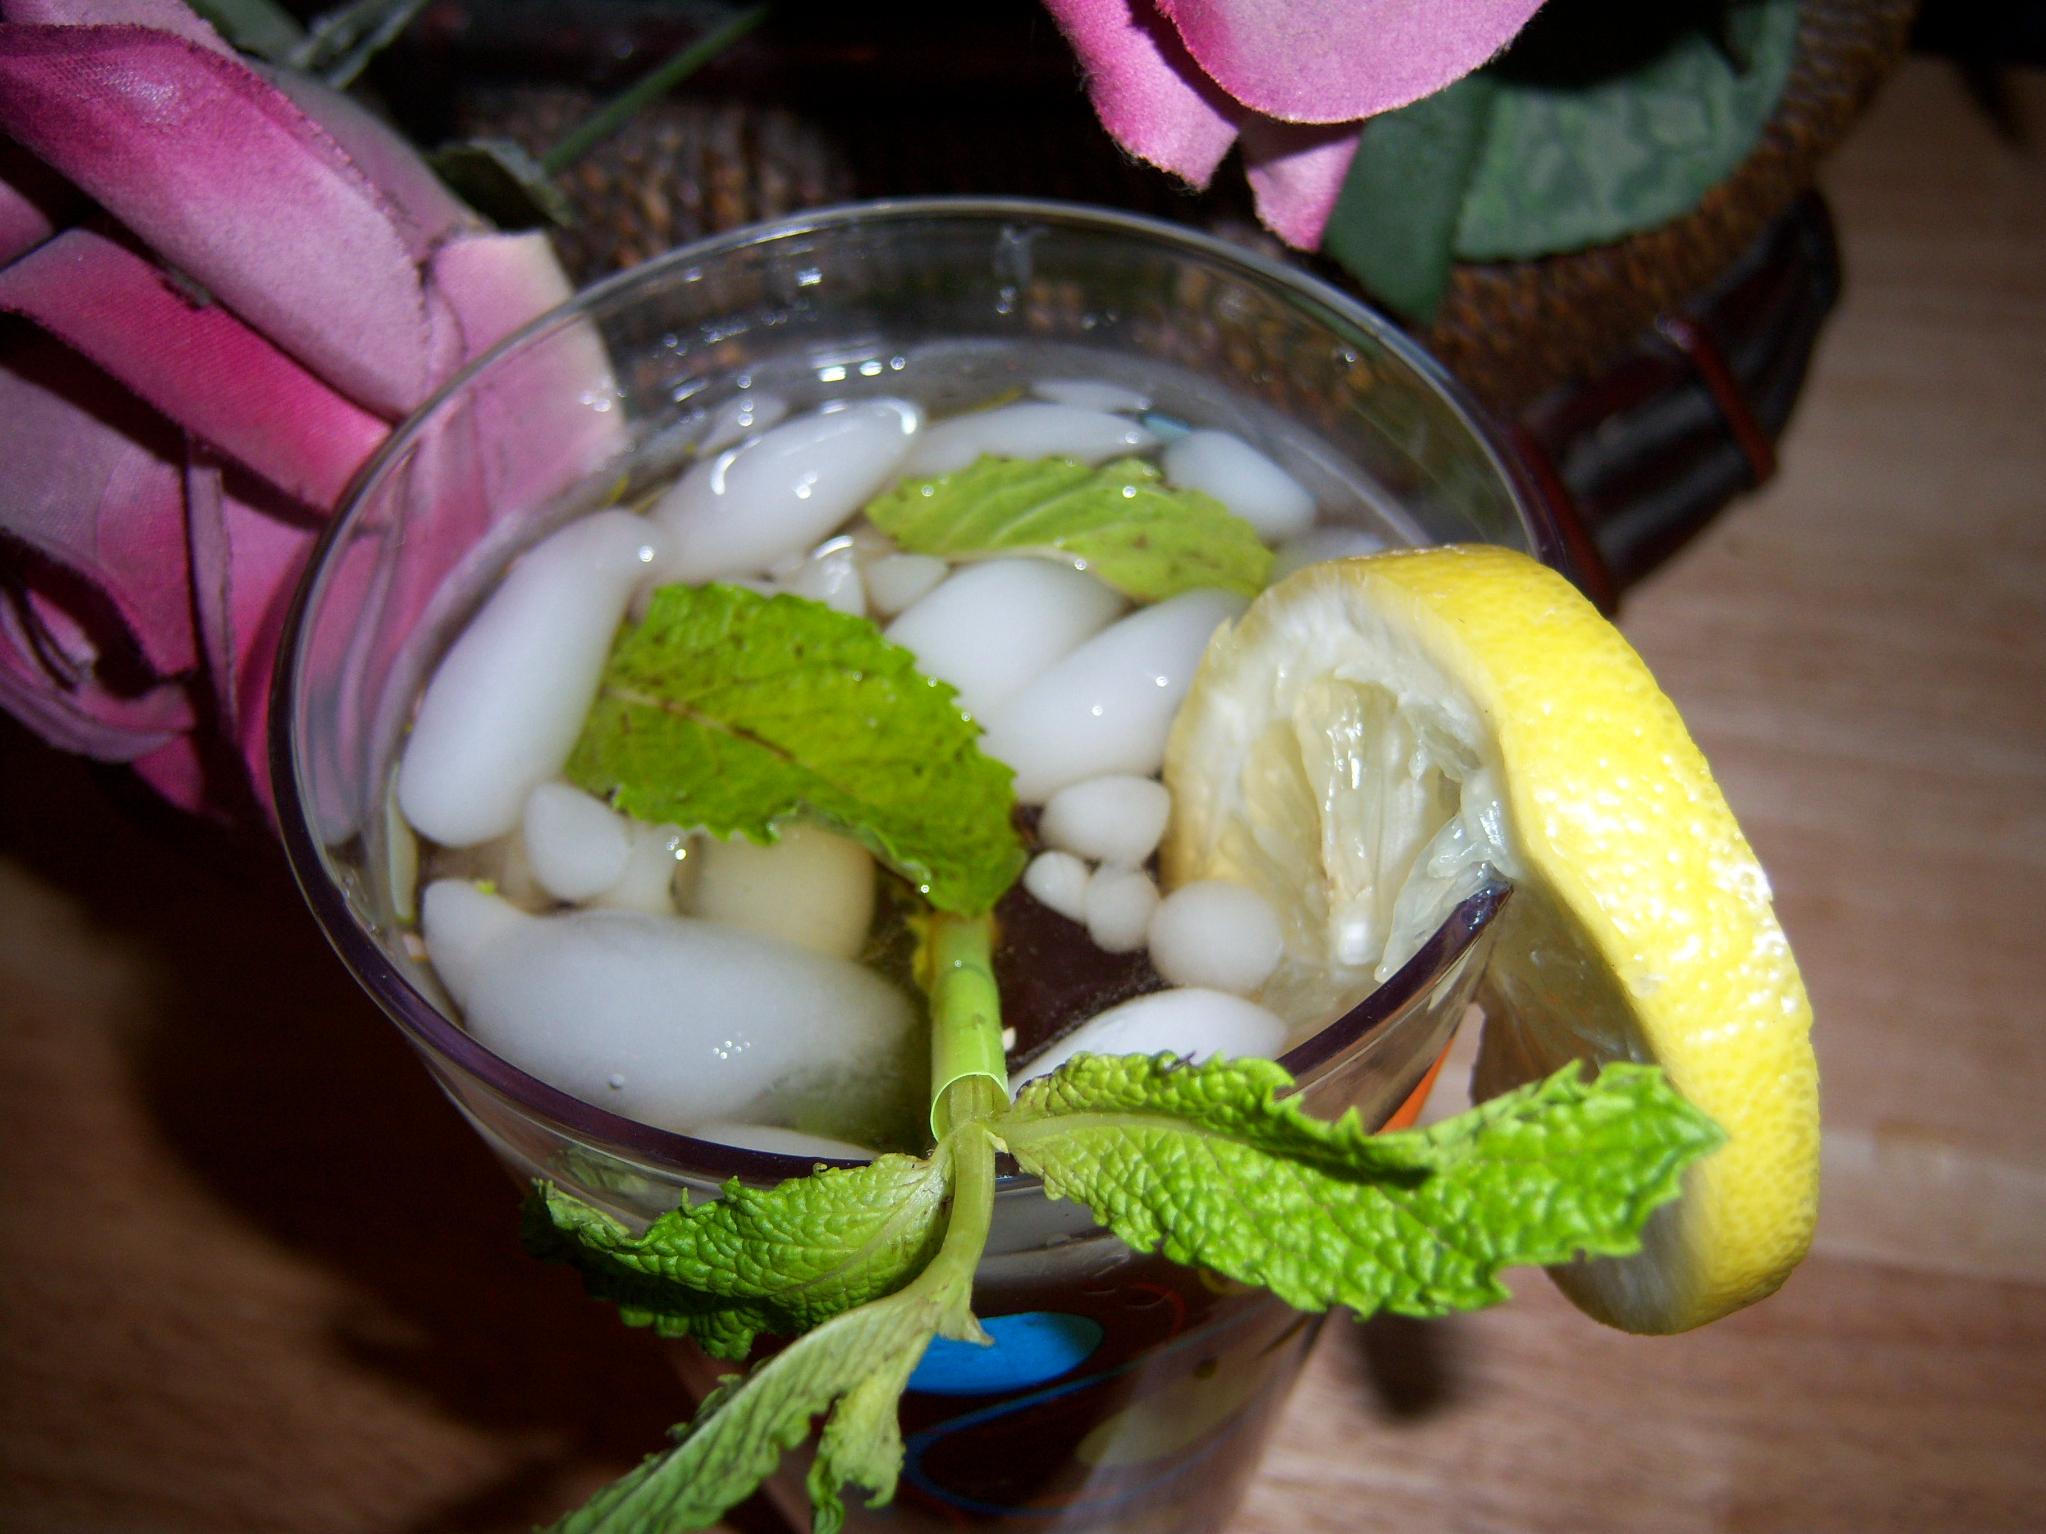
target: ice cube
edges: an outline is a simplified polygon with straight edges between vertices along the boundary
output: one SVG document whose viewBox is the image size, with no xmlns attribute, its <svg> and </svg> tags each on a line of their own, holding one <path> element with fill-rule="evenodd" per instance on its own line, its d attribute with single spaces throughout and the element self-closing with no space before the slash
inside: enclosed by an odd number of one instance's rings
<svg viewBox="0 0 2046 1534">
<path fill-rule="evenodd" d="M 874 1095 L 886 1066 L 900 1060 L 917 1024 L 909 997 L 869 969 L 716 923 L 624 911 L 582 910 L 532 917 L 464 882 L 440 881 L 428 887 L 422 902 L 422 928 L 429 955 L 477 1039 L 512 1064 L 571 1095 L 649 1125 L 685 1132 L 705 1122 L 771 1120 L 794 1083 L 838 1080 L 848 1096 Z"/>
<path fill-rule="evenodd" d="M 1162 765 L 1170 724 L 1213 630 L 1246 607 L 1242 597 L 1214 590 L 1195 590 L 1176 596 L 1127 616 L 1080 645 L 984 717 L 984 751 L 1014 768 L 1018 801 L 1038 805 L 1067 785 L 1107 773 L 1154 775 Z"/>
<path fill-rule="evenodd" d="M 1151 448 L 1157 440 L 1150 431 L 1128 418 L 1103 411 L 1040 401 L 1026 401 L 953 417 L 926 429 L 904 465 L 905 476 L 924 477 L 957 471 L 983 456 L 1029 459 L 1060 456 L 1091 465 Z"/>
<path fill-rule="evenodd" d="M 958 570 L 894 620 L 884 631 L 887 638 L 914 653 L 920 670 L 950 683 L 959 691 L 961 705 L 983 723 L 996 708 L 1085 641 L 1102 631 L 1123 608 L 1122 597 L 1093 577 L 1068 566 L 1031 557 L 998 558 Z"/>
<path fill-rule="evenodd" d="M 908 452 L 922 420 L 920 408 L 905 401 L 885 398 L 855 402 L 790 419 L 761 435 L 695 465 L 655 504 L 650 516 L 671 534 L 672 542 L 657 570 L 660 580 L 696 583 L 763 571 L 777 561 L 808 548 L 836 528 L 892 478 Z"/>
<path fill-rule="evenodd" d="M 1176 985 L 1206 987 L 1242 995 L 1253 993 L 1274 971 L 1284 950 L 1280 916 L 1263 896 L 1247 886 L 1221 880 L 1202 880 L 1183 885 L 1167 894 L 1151 917 L 1147 936 L 1153 966 L 1164 979 Z"/>
<path fill-rule="evenodd" d="M 933 589 L 946 575 L 950 568 L 945 561 L 929 555 L 893 553 L 876 556 L 866 567 L 864 573 L 869 599 L 876 612 L 890 618 L 906 610 Z"/>
<path fill-rule="evenodd" d="M 1040 853 L 1026 866 L 1021 881 L 1025 890 L 1042 905 L 1076 923 L 1085 923 L 1085 896 L 1092 872 L 1084 861 L 1068 852 L 1052 850 Z"/>
<path fill-rule="evenodd" d="M 523 816 L 523 835 L 532 873 L 549 895 L 566 902 L 582 902 L 613 886 L 623 876 L 633 848 L 633 826 L 604 802 L 565 782 L 549 782 L 538 785 L 528 797 Z"/>
<path fill-rule="evenodd" d="M 828 540 L 779 575 L 781 588 L 791 594 L 813 600 L 855 617 L 866 617 L 867 599 L 856 552 L 850 537 L 839 537 Z"/>
<path fill-rule="evenodd" d="M 1177 1054 L 1195 1063 L 1214 1057 L 1274 1057 L 1282 1049 L 1287 1032 L 1286 1023 L 1266 1009 L 1235 995 L 1202 988 L 1181 988 L 1147 994 L 1111 1007 L 1067 1034 L 1018 1069 L 1012 1080 L 1013 1088 L 1050 1073 L 1077 1054 L 1124 1055 Z"/>
<path fill-rule="evenodd" d="M 741 836 L 705 840 L 689 909 L 696 915 L 837 957 L 853 958 L 864 948 L 874 909 L 875 871 L 872 857 L 860 843 L 809 824 L 793 823 L 781 827 L 778 841 L 762 847 Z"/>
<path fill-rule="evenodd" d="M 519 823 L 530 790 L 561 772 L 590 708 L 616 630 L 627 603 L 667 543 L 660 529 L 623 510 L 608 510 L 568 525 L 527 551 L 447 652 L 425 690 L 404 754 L 396 785 L 400 808 L 415 830 L 449 847 L 470 846 L 504 834 Z"/>
<path fill-rule="evenodd" d="M 692 1137 L 740 1148 L 808 1159 L 871 1161 L 875 1154 L 872 1149 L 847 1141 L 809 1133 L 776 1125 L 728 1122 L 700 1124 L 691 1132 Z"/>
<path fill-rule="evenodd" d="M 1144 870 L 1106 866 L 1096 870 L 1083 893 L 1082 906 L 1090 940 L 1106 954 L 1132 953 L 1144 947 L 1150 920 L 1160 900 L 1156 886 Z"/>
<path fill-rule="evenodd" d="M 594 896 L 590 903 L 607 909 L 630 910 L 659 915 L 674 915 L 678 907 L 678 885 L 687 883 L 694 874 L 696 861 L 690 835 L 672 824 L 653 824 L 631 821 L 631 853 L 618 879 Z"/>
<path fill-rule="evenodd" d="M 1156 779 L 1125 774 L 1111 774 L 1074 783 L 1052 795 L 1045 805 L 1037 831 L 1046 844 L 1094 861 L 1134 867 L 1142 865 L 1156 848 L 1162 836 L 1171 808 L 1171 793 Z"/>
<path fill-rule="evenodd" d="M 1147 396 L 1131 388 L 1097 379 L 1054 378 L 1037 380 L 1031 386 L 1031 392 L 1042 399 L 1054 403 L 1093 411 L 1139 413 L 1148 409 L 1151 402 Z"/>
<path fill-rule="evenodd" d="M 1198 429 L 1167 445 L 1160 462 L 1169 485 L 1205 492 L 1251 525 L 1266 542 L 1295 536 L 1312 526 L 1316 504 L 1307 490 L 1270 459 L 1236 435 L 1218 430 Z"/>
</svg>

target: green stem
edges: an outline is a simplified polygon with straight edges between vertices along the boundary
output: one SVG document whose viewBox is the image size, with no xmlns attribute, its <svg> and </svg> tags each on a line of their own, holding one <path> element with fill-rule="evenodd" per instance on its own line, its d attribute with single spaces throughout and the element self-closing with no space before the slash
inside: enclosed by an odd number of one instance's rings
<svg viewBox="0 0 2046 1534">
<path fill-rule="evenodd" d="M 954 1140 L 951 1202 L 946 1233 L 938 1253 L 913 1283 L 923 1292 L 957 1293 L 962 1309 L 970 1303 L 972 1280 L 990 1234 L 996 1181 L 993 1137 L 971 1121 L 986 1115 L 974 1110 L 1007 1100 L 1004 1094 L 998 1100 L 984 1079 L 972 1078 L 957 1083 L 948 1097 L 968 1128 Z M 980 1101 L 961 1102 L 961 1097 Z"/>
<path fill-rule="evenodd" d="M 938 913 L 932 917 L 929 942 L 932 1069 L 931 1126 L 939 1140 L 958 1124 L 990 1116 L 1007 1102 L 1008 1090 L 999 993 L 992 971 L 993 917 L 967 918 Z M 988 1090 L 968 1094 L 957 1089 L 983 1083 Z"/>
<path fill-rule="evenodd" d="M 562 172 L 623 127 L 642 108 L 662 95 L 752 30 L 767 16 L 770 6 L 763 4 L 748 8 L 674 54 L 581 122 L 546 154 L 540 164 L 549 176 Z"/>
</svg>

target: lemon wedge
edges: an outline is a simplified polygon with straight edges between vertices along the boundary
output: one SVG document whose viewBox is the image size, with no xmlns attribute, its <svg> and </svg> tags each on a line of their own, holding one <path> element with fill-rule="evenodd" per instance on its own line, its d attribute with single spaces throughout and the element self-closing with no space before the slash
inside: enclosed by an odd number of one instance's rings
<svg viewBox="0 0 2046 1534">
<path fill-rule="evenodd" d="M 1474 1087 L 1484 1097 L 1576 1060 L 1651 1062 L 1728 1133 L 1727 1145 L 1689 1170 L 1682 1197 L 1654 1215 L 1637 1256 L 1586 1260 L 1551 1271 L 1564 1291 L 1593 1317 L 1634 1332 L 1675 1332 L 1699 1325 L 1773 1292 L 1809 1247 L 1817 1206 L 1818 1100 L 1808 998 L 1770 903 L 1767 880 L 1681 719 L 1632 648 L 1560 575 L 1509 549 L 1453 545 L 1313 565 L 1276 585 L 1211 643 L 1172 732 L 1165 772 L 1174 807 L 1160 859 L 1166 884 L 1225 877 L 1258 889 L 1283 914 L 1287 955 L 1258 999 L 1298 1026 L 1322 1020 L 1403 963 L 1458 902 L 1496 876 L 1515 887 L 1499 919 L 1486 981 L 1487 1020 Z"/>
</svg>

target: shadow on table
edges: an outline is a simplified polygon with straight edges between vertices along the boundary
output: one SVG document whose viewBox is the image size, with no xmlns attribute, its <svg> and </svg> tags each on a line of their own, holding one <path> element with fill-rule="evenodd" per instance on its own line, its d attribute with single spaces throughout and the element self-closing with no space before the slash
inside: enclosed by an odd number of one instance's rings
<svg viewBox="0 0 2046 1534">
<path fill-rule="evenodd" d="M 333 1319 L 333 1345 L 355 1364 L 396 1380 L 506 1446 L 533 1445 L 507 1473 L 421 1518 L 420 1530 L 516 1529 L 551 1520 L 661 1444 L 666 1426 L 686 1414 L 686 1398 L 655 1343 L 583 1297 L 574 1276 L 529 1260 L 517 1245 L 518 1192 L 323 942 L 274 845 L 261 833 L 236 834 L 176 815 L 122 775 L 46 751 L 0 715 L 8 791 L 0 804 L 0 848 L 88 906 L 96 920 L 156 952 L 177 982 L 164 988 L 152 1026 L 129 1044 L 140 1093 L 168 1145 L 214 1195 L 271 1238 L 344 1277 L 360 1301 Z"/>
<path fill-rule="evenodd" d="M 1453 1321 L 1421 1320 L 1382 1314 L 1355 1326 L 1331 1325 L 1335 1346 L 1351 1349 L 1356 1355 L 1357 1375 L 1366 1392 L 1365 1405 L 1374 1417 L 1403 1421 L 1423 1419 L 1454 1405 L 1465 1394 L 1464 1348 L 1468 1338 Z"/>
</svg>

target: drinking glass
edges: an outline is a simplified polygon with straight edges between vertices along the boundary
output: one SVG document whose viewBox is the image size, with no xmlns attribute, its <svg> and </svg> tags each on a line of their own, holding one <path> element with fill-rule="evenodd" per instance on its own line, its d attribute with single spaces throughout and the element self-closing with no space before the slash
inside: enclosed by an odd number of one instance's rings
<svg viewBox="0 0 2046 1534">
<path fill-rule="evenodd" d="M 985 402 L 1049 375 L 1139 386 L 1168 416 L 1223 425 L 1263 443 L 1317 494 L 1325 515 L 1417 543 L 1478 540 L 1514 545 L 1556 562 L 1560 547 L 1473 412 L 1435 365 L 1380 318 L 1330 287 L 1259 255 L 1165 224 L 1104 211 L 1030 202 L 923 200 L 816 212 L 702 242 L 601 283 L 511 338 L 452 381 L 397 432 L 364 472 L 328 531 L 288 621 L 273 712 L 273 779 L 287 852 L 311 908 L 341 957 L 515 1177 L 550 1180 L 635 1225 L 737 1179 L 766 1186 L 810 1171 L 811 1161 L 710 1143 L 629 1121 L 523 1073 L 467 1035 L 426 963 L 411 920 L 415 855 L 388 788 L 412 706 L 431 668 L 515 551 L 591 506 L 631 500 L 678 470 L 714 431 L 740 429 L 753 402 L 905 394 L 940 410 Z M 854 1523 L 918 1530 L 1007 1522 L 1043 1529 L 1206 1530 L 1226 1523 L 1319 1324 L 1265 1294 L 1131 1250 L 1021 1174 L 1004 1178 L 974 1303 L 996 1346 L 934 1345 L 902 1406 L 907 1455 L 896 1503 Z M 1283 1058 L 1310 1109 L 1327 1116 L 1354 1105 L 1374 1125 L 1412 1113 L 1477 983 L 1502 889 L 1469 898 L 1389 981 Z M 767 1491 L 794 1523 L 808 1520 L 799 1468 L 786 1465 Z M 692 1354 L 682 1372 L 700 1393 L 723 1368 Z"/>
</svg>

